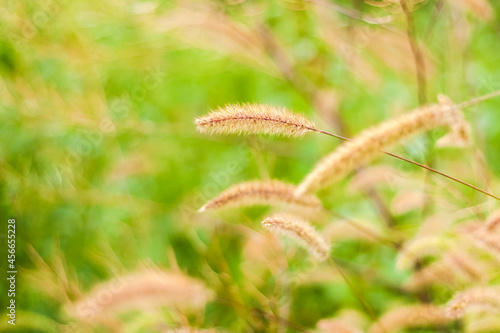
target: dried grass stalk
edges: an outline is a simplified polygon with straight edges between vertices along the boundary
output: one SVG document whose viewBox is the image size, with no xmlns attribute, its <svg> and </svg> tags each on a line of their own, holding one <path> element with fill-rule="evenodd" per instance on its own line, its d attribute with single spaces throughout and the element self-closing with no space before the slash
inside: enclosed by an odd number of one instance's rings
<svg viewBox="0 0 500 333">
<path fill-rule="evenodd" d="M 326 187 L 338 180 L 342 178 L 355 169 L 367 163 L 377 156 L 382 150 L 386 150 L 418 133 L 438 127 L 446 125 L 451 127 L 457 118 L 456 114 L 460 112 L 458 108 L 445 105 L 431 105 L 420 108 L 415 111 L 400 117 L 383 123 L 377 126 L 364 131 L 352 140 L 344 143 L 331 153 L 323 158 L 316 166 L 306 177 L 298 187 L 296 194 L 300 194 L 312 192 Z"/>
<path fill-rule="evenodd" d="M 309 223 L 295 216 L 286 214 L 279 214 L 281 215 L 276 215 L 266 218 L 262 223 L 265 228 L 276 234 L 283 234 L 293 239 L 298 242 L 315 258 L 320 261 L 326 260 L 329 255 L 330 247 L 327 243 Z"/>
<path fill-rule="evenodd" d="M 292 137 L 298 137 L 302 136 L 308 131 L 316 129 L 312 122 L 302 115 L 294 113 L 282 107 L 259 104 L 231 104 L 212 112 L 205 116 L 195 119 L 198 131 L 205 133 L 216 134 L 265 134 L 280 135 Z"/>
<path fill-rule="evenodd" d="M 500 288 L 496 287 L 476 287 L 457 293 L 447 305 L 446 310 L 447 315 L 451 318 L 463 318 L 467 312 L 471 310 L 478 310 L 488 312 L 500 312 Z"/>
<path fill-rule="evenodd" d="M 414 327 L 433 325 L 443 326 L 449 323 L 452 320 L 446 316 L 445 309 L 441 307 L 433 305 L 410 305 L 408 306 L 403 306 L 387 312 L 368 330 L 368 333 L 373 333 L 396 332 L 405 328 Z"/>
<path fill-rule="evenodd" d="M 77 318 L 87 321 L 95 321 L 107 314 L 122 312 L 122 311 L 152 309 L 162 306 L 189 308 L 200 308 L 205 306 L 206 302 L 210 300 L 212 294 L 202 282 L 188 276 L 166 272 L 158 269 L 150 269 L 145 271 L 123 276 L 97 286 L 93 291 L 76 303 L 71 312 Z"/>
<path fill-rule="evenodd" d="M 289 184 L 276 180 L 271 180 L 267 181 L 253 181 L 241 183 L 233 186 L 224 191 L 200 208 L 198 212 L 222 208 L 258 205 L 272 205 L 281 204 L 299 208 L 300 209 L 319 210 L 322 206 L 320 201 L 315 195 L 309 195 L 295 196 L 294 192 L 296 188 L 295 185 Z"/>
</svg>

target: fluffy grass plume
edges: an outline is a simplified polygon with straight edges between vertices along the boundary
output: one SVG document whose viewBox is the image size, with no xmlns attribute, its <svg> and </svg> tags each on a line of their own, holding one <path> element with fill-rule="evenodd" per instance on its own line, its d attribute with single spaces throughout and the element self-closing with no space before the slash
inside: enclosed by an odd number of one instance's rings
<svg viewBox="0 0 500 333">
<path fill-rule="evenodd" d="M 333 332 L 338 333 L 364 333 L 363 327 L 367 326 L 368 320 L 364 314 L 356 310 L 348 309 L 343 309 L 336 313 L 335 317 L 320 320 L 316 325 L 316 329 L 318 333 L 329 333 Z"/>
<path fill-rule="evenodd" d="M 348 326 L 350 325 L 339 320 L 331 320 L 327 322 L 326 321 L 320 322 L 318 325 L 318 331 L 321 332 L 326 332 L 347 333 L 362 333 L 362 331 L 355 327 Z"/>
<path fill-rule="evenodd" d="M 302 115 L 294 113 L 282 107 L 259 104 L 231 104 L 211 112 L 207 115 L 196 119 L 195 123 L 199 132 L 213 134 L 263 134 L 280 135 L 292 137 L 298 137 L 302 136 L 308 131 L 315 130 L 315 126 L 312 122 Z"/>
<path fill-rule="evenodd" d="M 453 287 L 460 281 L 458 280 L 455 272 L 449 264 L 443 260 L 438 260 L 412 274 L 409 280 L 403 284 L 403 289 L 408 290 L 414 292 L 427 288 L 434 285 L 445 285 Z"/>
<path fill-rule="evenodd" d="M 283 234 L 297 241 L 315 258 L 319 261 L 322 261 L 327 259 L 329 255 L 330 247 L 326 242 L 309 223 L 295 216 L 286 214 L 279 214 L 267 218 L 261 223 L 265 228 L 276 234 Z"/>
<path fill-rule="evenodd" d="M 452 106 L 443 104 L 441 105 L 429 105 L 395 119 L 387 121 L 379 125 L 362 132 L 352 140 L 344 143 L 331 153 L 323 158 L 316 166 L 306 177 L 298 187 L 296 193 L 301 194 L 315 191 L 326 187 L 338 180 L 344 177 L 349 173 L 367 163 L 377 156 L 382 151 L 388 149 L 401 142 L 421 132 L 445 125 L 453 129 L 456 124 L 456 120 L 461 117 L 459 108 Z M 458 131 L 463 132 L 459 128 Z"/>
<path fill-rule="evenodd" d="M 497 287 L 476 287 L 457 293 L 448 303 L 446 309 L 447 315 L 451 318 L 463 318 L 468 311 L 473 309 L 490 313 L 498 313 L 500 316 L 500 289 Z"/>
<path fill-rule="evenodd" d="M 446 316 L 445 309 L 441 307 L 433 305 L 426 305 L 420 304 L 418 305 L 414 305 L 402 306 L 387 312 L 375 323 L 372 326 L 368 331 L 368 333 L 398 332 L 406 328 L 424 326 L 440 326 L 445 325 L 452 320 Z"/>
<path fill-rule="evenodd" d="M 493 232 L 497 231 L 500 226 L 500 210 L 496 210 L 487 218 L 485 226 L 485 229 L 490 232 Z"/>
<path fill-rule="evenodd" d="M 425 256 L 432 255 L 439 255 L 450 246 L 449 242 L 445 238 L 436 236 L 431 236 L 429 237 L 423 237 L 415 239 L 405 244 L 404 248 L 399 251 L 396 261 L 396 268 L 399 270 L 404 270 L 408 269 L 413 268 L 416 262 L 421 258 Z"/>
<path fill-rule="evenodd" d="M 486 224 L 481 226 L 476 230 L 472 234 L 472 238 L 476 247 L 480 248 L 486 251 L 492 255 L 500 263 L 500 235 L 486 228 L 492 226 L 487 224 Z"/>
<path fill-rule="evenodd" d="M 221 193 L 216 197 L 207 202 L 204 206 L 199 209 L 199 212 L 222 208 L 258 205 L 272 205 L 279 204 L 291 206 L 303 209 L 310 209 L 317 210 L 322 207 L 319 199 L 313 195 L 307 195 L 295 196 L 294 192 L 296 188 L 294 185 L 285 183 L 277 180 L 271 180 L 267 181 L 251 181 L 238 184 L 231 187 Z"/>
<path fill-rule="evenodd" d="M 211 298 L 212 294 L 201 281 L 182 274 L 166 272 L 157 268 L 122 276 L 97 286 L 94 290 L 77 302 L 71 312 L 76 318 L 87 321 L 97 320 L 104 315 L 132 310 L 154 309 L 163 306 L 189 308 L 202 308 Z"/>
<path fill-rule="evenodd" d="M 439 147 L 465 147 L 470 146 L 471 142 L 471 131 L 470 124 L 466 120 L 461 112 L 457 109 L 453 109 L 454 104 L 452 100 L 447 96 L 443 95 L 439 95 L 438 98 L 439 104 L 442 106 L 451 108 L 452 111 L 449 115 L 448 124 L 450 131 L 444 136 L 439 139 L 435 144 Z"/>
</svg>

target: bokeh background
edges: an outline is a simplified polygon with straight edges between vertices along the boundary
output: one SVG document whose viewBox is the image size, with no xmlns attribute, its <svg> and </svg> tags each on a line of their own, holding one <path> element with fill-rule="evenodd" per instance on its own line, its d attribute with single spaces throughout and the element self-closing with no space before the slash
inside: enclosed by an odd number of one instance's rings
<svg viewBox="0 0 500 333">
<path fill-rule="evenodd" d="M 363 129 L 416 108 L 420 104 L 433 103 L 441 92 L 458 103 L 500 89 L 499 4 L 495 1 L 450 0 L 406 1 L 410 11 L 406 16 L 398 1 L 325 0 L 308 2 L 275 0 L 179 1 L 129 1 L 105 0 L 97 2 L 51 0 L 43 1 L 2 1 L 0 16 L 0 148 L 1 259 L 6 262 L 6 220 L 14 217 L 17 222 L 18 309 L 16 330 L 24 332 L 92 331 L 155 332 L 180 326 L 231 331 L 297 331 L 314 328 L 319 320 L 337 315 L 345 307 L 365 312 L 352 289 L 332 266 L 316 264 L 290 242 L 267 235 L 259 223 L 269 208 L 238 209 L 203 216 L 195 212 L 204 202 L 231 185 L 246 180 L 275 178 L 297 184 L 322 156 L 340 144 L 335 138 L 310 133 L 301 139 L 243 136 L 210 136 L 196 132 L 194 118 L 229 103 L 254 102 L 284 106 L 308 116 L 320 128 L 351 137 Z M 391 233 L 369 195 L 352 185 L 352 176 L 319 195 L 328 209 L 354 219 L 383 234 L 410 238 L 425 217 L 440 213 L 445 216 L 475 206 L 483 217 L 497 205 L 492 199 L 446 179 L 428 175 L 422 170 L 386 156 L 375 161 L 397 175 L 378 190 L 379 199 L 385 204 L 393 224 Z M 112 325 L 80 326 L 67 308 L 99 283 L 138 270 L 145 265 L 178 272 L 202 280 L 217 296 L 194 315 L 133 311 Z M 500 99 L 493 99 L 464 110 L 473 129 L 474 147 L 465 149 L 436 149 L 434 143 L 444 132 L 437 129 L 393 151 L 496 193 L 500 171 Z M 352 285 L 378 316 L 392 304 L 412 303 L 420 296 L 402 293 L 398 288 L 409 275 L 393 269 L 397 250 L 376 242 L 349 236 L 352 231 L 331 230 L 333 242 L 332 256 L 347 274 Z M 315 223 L 324 232 L 341 219 L 332 215 Z M 2 268 L 1 308 L 7 305 L 5 273 Z M 415 64 L 412 42 L 420 55 L 419 68 Z M 443 303 L 451 294 L 444 290 L 437 301 Z M 0 329 L 10 332 L 3 314 Z M 437 332 L 432 328 L 418 332 Z"/>
</svg>

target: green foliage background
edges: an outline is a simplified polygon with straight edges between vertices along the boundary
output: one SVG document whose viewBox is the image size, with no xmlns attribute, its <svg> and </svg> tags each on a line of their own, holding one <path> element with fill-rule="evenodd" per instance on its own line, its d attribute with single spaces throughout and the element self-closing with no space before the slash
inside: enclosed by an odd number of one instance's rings
<svg viewBox="0 0 500 333">
<path fill-rule="evenodd" d="M 176 264 L 187 274 L 206 280 L 222 296 L 235 287 L 244 306 L 267 310 L 251 293 L 241 267 L 244 239 L 240 226 L 264 233 L 259 224 L 265 209 L 236 210 L 207 217 L 194 214 L 204 201 L 230 185 L 249 179 L 276 178 L 297 184 L 322 156 L 338 145 L 336 139 L 309 134 L 302 139 L 227 136 L 211 137 L 196 132 L 193 119 L 227 103 L 252 102 L 281 105 L 309 116 L 321 129 L 338 130 L 316 112 L 314 104 L 272 67 L 252 66 L 238 54 L 221 53 L 215 39 L 208 48 L 184 41 L 176 31 L 154 29 L 155 19 L 185 4 L 159 0 L 153 10 L 145 14 L 133 13 L 138 4 L 131 1 L 3 1 L 0 19 L 0 196 L 2 232 L 5 236 L 7 218 L 17 219 L 18 327 L 23 332 L 52 331 L 70 321 L 64 313 L 64 303 L 23 278 L 37 268 L 28 253 L 31 246 L 48 264 L 63 255 L 67 272 L 73 272 L 82 291 L 119 273 L 135 270 L 145 259 L 165 268 Z M 248 0 L 237 5 L 217 1 L 210 4 L 229 19 L 251 28 L 263 23 L 273 32 L 294 64 L 294 71 L 307 79 L 313 91 L 334 92 L 338 110 L 350 135 L 418 106 L 415 74 L 391 68 L 352 38 L 353 49 L 374 67 L 380 80 L 372 85 L 354 75 L 340 49 L 333 49 L 323 38 L 312 5 L 279 1 L 259 2 Z M 426 1 L 414 12 L 418 39 L 427 49 L 435 70 L 428 77 L 428 100 L 434 102 L 438 93 L 445 93 L 458 103 L 500 88 L 499 27 L 497 19 L 485 21 L 467 12 L 460 12 L 462 23 L 455 22 L 448 2 L 437 1 L 445 8 L 437 18 L 432 18 L 436 1 Z M 415 296 L 403 295 L 386 287 L 401 284 L 407 274 L 394 271 L 395 250 L 379 245 L 344 240 L 333 246 L 332 255 L 348 272 L 352 283 L 378 315 L 392 304 L 415 302 Z M 363 309 L 345 282 L 300 284 L 290 292 L 290 321 L 311 329 L 319 319 L 333 316 L 341 307 Z M 436 131 L 394 151 L 423 163 L 431 155 L 436 168 L 479 186 L 486 186 L 473 150 L 444 149 L 435 151 L 433 143 L 442 132 Z M 483 151 L 493 193 L 499 193 L 500 155 L 500 99 L 493 99 L 466 110 L 467 118 L 471 122 L 476 146 Z M 327 208 L 380 226 L 381 220 L 367 196 L 346 191 L 347 180 L 320 194 Z M 237 306 L 211 302 L 201 322 L 192 323 L 204 327 L 217 327 L 231 331 L 246 328 L 265 331 L 255 323 L 268 319 L 242 315 Z M 441 178 L 442 186 L 430 196 L 447 197 L 458 209 L 489 201 L 487 197 Z M 421 212 L 415 211 L 396 217 L 397 228 L 411 237 L 422 220 Z M 344 28 L 382 29 L 332 12 Z M 422 178 L 424 171 L 383 156 L 375 163 L 387 163 Z M 358 1 L 334 1 L 345 7 L 359 6 L 375 17 L 388 14 Z M 299 251 L 289 261 L 289 272 L 305 270 L 306 254 Z M 225 286 L 215 286 L 205 274 L 208 268 L 224 277 Z M 267 8 L 258 15 L 243 16 L 244 7 L 257 4 Z M 399 192 L 396 186 L 380 192 L 387 203 Z M 401 14 L 397 14 L 396 30 L 404 35 L 405 24 Z M 268 275 L 269 283 L 262 293 L 274 296 L 273 277 Z M 2 268 L 2 309 L 6 303 L 6 286 Z M 462 35 L 458 25 L 466 25 L 471 35 Z M 1 258 L 6 258 L 6 245 L 2 237 Z M 444 303 L 450 295 L 443 292 L 437 302 Z M 389 59 L 403 56 L 387 49 Z M 468 199 L 464 202 L 453 196 L 456 191 Z M 500 13 L 500 6 L 492 1 L 497 18 Z M 4 314 L 0 327 L 8 331 Z M 377 278 L 366 277 L 376 270 Z"/>
</svg>

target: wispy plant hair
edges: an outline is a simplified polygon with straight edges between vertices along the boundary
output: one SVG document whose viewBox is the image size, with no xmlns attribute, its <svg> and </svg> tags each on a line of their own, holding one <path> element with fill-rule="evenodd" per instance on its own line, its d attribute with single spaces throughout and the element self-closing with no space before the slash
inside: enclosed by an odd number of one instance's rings
<svg viewBox="0 0 500 333">
<path fill-rule="evenodd" d="M 463 276 L 468 280 L 478 282 L 485 281 L 487 277 L 486 270 L 476 258 L 473 258 L 464 251 L 463 251 L 457 249 L 452 251 L 447 252 L 444 256 L 444 260 L 449 263 L 450 267 L 456 272 L 461 274 Z"/>
<path fill-rule="evenodd" d="M 475 307 L 478 310 L 484 310 L 487 312 L 497 312 L 500 314 L 500 287 L 476 287 L 458 293 L 448 302 L 446 310 L 447 310 L 447 315 L 451 318 L 462 318 L 468 311 L 471 307 Z"/>
<path fill-rule="evenodd" d="M 396 268 L 400 270 L 408 269 L 413 267 L 418 260 L 424 256 L 429 255 L 433 255 L 440 254 L 449 247 L 449 243 L 445 238 L 436 236 L 436 237 L 429 236 L 431 237 L 424 237 L 418 238 L 407 243 L 404 247 L 399 253 L 396 260 Z"/>
<path fill-rule="evenodd" d="M 367 163 L 377 156 L 382 151 L 388 149 L 401 142 L 410 138 L 414 135 L 427 130 L 446 125 L 451 128 L 456 118 L 456 113 L 461 111 L 456 107 L 445 105 L 430 105 L 418 109 L 410 113 L 395 119 L 387 121 L 379 125 L 362 132 L 352 140 L 344 143 L 331 153 L 323 158 L 299 185 L 296 193 L 301 194 L 315 191 L 327 187 L 337 180 L 342 178 L 355 169 Z"/>
<path fill-rule="evenodd" d="M 319 261 L 322 261 L 327 259 L 329 255 L 330 247 L 327 243 L 313 227 L 306 221 L 293 215 L 285 214 L 281 214 L 268 217 L 262 222 L 262 225 L 273 233 L 285 235 L 296 241 L 304 247 L 313 257 Z"/>
<path fill-rule="evenodd" d="M 227 189 L 214 198 L 207 202 L 204 206 L 199 209 L 199 212 L 223 208 L 234 207 L 258 205 L 274 205 L 278 204 L 296 207 L 300 209 L 319 210 L 322 206 L 320 201 L 315 195 L 307 195 L 295 196 L 293 192 L 297 189 L 294 185 L 275 180 L 269 180 L 267 181 L 251 181 L 238 184 Z"/>
<path fill-rule="evenodd" d="M 439 147 L 468 147 L 471 143 L 471 131 L 470 124 L 466 120 L 462 112 L 455 108 L 453 108 L 454 104 L 452 100 L 448 96 L 442 95 L 438 95 L 438 100 L 440 105 L 449 108 L 453 111 L 449 115 L 448 124 L 450 131 L 444 136 L 439 139 L 435 144 Z"/>
<path fill-rule="evenodd" d="M 76 318 L 84 320 L 98 320 L 100 315 L 120 312 L 130 310 L 142 310 L 146 308 L 156 308 L 160 306 L 191 308 L 201 308 L 211 299 L 212 293 L 201 281 L 182 274 L 163 271 L 159 269 L 149 269 L 144 271 L 122 276 L 101 284 L 75 304 L 71 311 Z M 88 318 L 91 313 L 94 318 Z"/>
<path fill-rule="evenodd" d="M 456 276 L 453 270 L 445 260 L 438 260 L 412 274 L 409 280 L 403 284 L 403 288 L 410 291 L 414 292 L 428 287 L 432 285 L 440 284 L 444 284 L 448 286 L 454 286 L 457 282 Z"/>
<path fill-rule="evenodd" d="M 486 221 L 485 228 L 487 231 L 492 232 L 496 231 L 497 229 L 500 225 L 500 210 L 496 210 L 491 214 L 488 217 Z"/>
<path fill-rule="evenodd" d="M 387 312 L 368 330 L 368 333 L 374 333 L 395 332 L 406 328 L 433 325 L 444 325 L 450 322 L 452 320 L 446 316 L 445 309 L 439 306 L 431 305 L 418 304 L 414 305 L 403 306 Z"/>
<path fill-rule="evenodd" d="M 216 134 L 264 134 L 279 135 L 293 137 L 298 137 L 302 136 L 307 132 L 315 129 L 314 124 L 304 116 L 293 112 L 287 109 L 282 107 L 260 104 L 229 104 L 202 117 L 195 119 L 198 131 L 203 133 Z"/>
<path fill-rule="evenodd" d="M 476 246 L 490 253 L 496 260 L 500 262 L 500 235 L 491 231 L 491 230 L 486 228 L 488 224 L 480 227 L 472 233 L 472 238 Z"/>
</svg>

